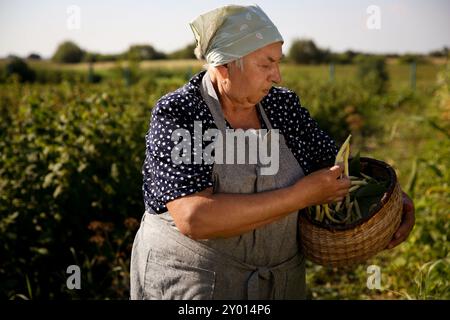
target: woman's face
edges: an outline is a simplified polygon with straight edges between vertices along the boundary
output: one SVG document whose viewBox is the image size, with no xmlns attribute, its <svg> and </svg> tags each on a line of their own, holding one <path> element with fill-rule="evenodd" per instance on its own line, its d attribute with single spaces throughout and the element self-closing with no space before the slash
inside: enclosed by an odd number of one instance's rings
<svg viewBox="0 0 450 320">
<path fill-rule="evenodd" d="M 243 60 L 243 71 L 236 64 L 232 63 L 228 65 L 228 82 L 225 89 L 228 96 L 238 101 L 245 101 L 249 103 L 256 104 L 262 100 L 268 93 L 274 82 L 276 84 L 281 82 L 281 76 L 279 68 L 279 63 L 282 56 L 282 42 L 278 42 L 266 46 L 245 56 Z"/>
</svg>

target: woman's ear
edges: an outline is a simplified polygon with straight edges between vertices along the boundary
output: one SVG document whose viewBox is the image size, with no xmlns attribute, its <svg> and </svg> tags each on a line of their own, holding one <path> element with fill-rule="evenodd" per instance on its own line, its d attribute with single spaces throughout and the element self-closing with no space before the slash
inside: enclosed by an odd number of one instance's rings
<svg viewBox="0 0 450 320">
<path fill-rule="evenodd" d="M 222 79 L 229 79 L 229 68 L 227 64 L 223 65 L 221 65 L 216 67 L 216 68 L 220 75 Z"/>
</svg>

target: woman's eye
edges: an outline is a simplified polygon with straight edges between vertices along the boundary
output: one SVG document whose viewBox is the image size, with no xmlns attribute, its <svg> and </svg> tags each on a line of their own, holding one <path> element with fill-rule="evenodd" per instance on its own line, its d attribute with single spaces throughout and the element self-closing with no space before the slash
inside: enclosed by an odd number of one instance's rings
<svg viewBox="0 0 450 320">
<path fill-rule="evenodd" d="M 262 68 L 267 69 L 271 66 L 268 65 L 261 65 Z"/>
</svg>

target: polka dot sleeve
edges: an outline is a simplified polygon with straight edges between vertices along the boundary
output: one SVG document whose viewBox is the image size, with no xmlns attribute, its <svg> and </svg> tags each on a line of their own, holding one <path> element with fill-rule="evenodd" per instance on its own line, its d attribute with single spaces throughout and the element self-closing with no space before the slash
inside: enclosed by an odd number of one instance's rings
<svg viewBox="0 0 450 320">
<path fill-rule="evenodd" d="M 205 189 L 213 185 L 210 178 L 212 166 L 201 164 L 177 164 L 172 161 L 172 150 L 178 142 L 171 139 L 172 133 L 178 129 L 186 129 L 193 136 L 193 122 L 188 119 L 184 118 L 185 114 L 175 112 L 174 110 L 181 109 L 176 100 L 165 97 L 158 102 L 153 111 L 149 130 L 146 136 L 146 158 L 143 169 L 144 181 L 144 185 L 143 190 L 145 199 L 149 199 L 145 203 L 147 209 L 151 208 L 157 213 L 161 213 L 167 210 L 165 206 L 167 202 Z"/>
</svg>

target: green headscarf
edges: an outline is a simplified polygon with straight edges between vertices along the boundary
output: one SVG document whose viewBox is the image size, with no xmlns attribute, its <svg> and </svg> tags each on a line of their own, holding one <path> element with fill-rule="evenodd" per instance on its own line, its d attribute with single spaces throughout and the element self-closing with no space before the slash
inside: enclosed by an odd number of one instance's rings
<svg viewBox="0 0 450 320">
<path fill-rule="evenodd" d="M 197 46 L 196 51 L 200 53 L 207 61 L 210 65 L 215 66 L 223 65 L 242 57 L 254 51 L 274 42 L 284 41 L 278 30 L 272 22 L 259 6 L 255 5 L 246 6 L 229 5 L 212 10 L 199 16 L 189 24 L 194 34 Z"/>
</svg>

